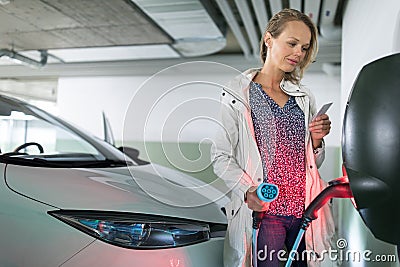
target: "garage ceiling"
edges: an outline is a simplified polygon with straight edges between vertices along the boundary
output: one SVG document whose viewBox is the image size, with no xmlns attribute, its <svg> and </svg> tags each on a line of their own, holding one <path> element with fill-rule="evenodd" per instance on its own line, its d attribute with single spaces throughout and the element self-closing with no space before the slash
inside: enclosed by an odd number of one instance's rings
<svg viewBox="0 0 400 267">
<path fill-rule="evenodd" d="M 268 19 L 282 8 L 289 7 L 300 9 L 311 17 L 320 29 L 320 51 L 315 65 L 320 68 L 325 64 L 336 66 L 340 65 L 341 29 L 341 21 L 347 0 L 159 0 L 0 0 L 0 77 L 48 76 L 93 75 L 117 75 L 153 73 L 159 69 L 182 61 L 207 60 L 219 61 L 240 69 L 259 64 L 257 55 L 258 43 Z M 21 62 L 32 67 L 21 66 Z"/>
<path fill-rule="evenodd" d="M 108 1 L 104 0 L 39 0 L 9 0 L 7 4 L 0 5 L 0 31 L 1 35 L 0 44 L 2 48 L 14 48 L 18 50 L 31 50 L 88 47 L 97 47 L 129 45 L 156 44 L 169 44 L 173 42 L 154 22 L 149 19 L 129 1 L 119 0 Z"/>
</svg>

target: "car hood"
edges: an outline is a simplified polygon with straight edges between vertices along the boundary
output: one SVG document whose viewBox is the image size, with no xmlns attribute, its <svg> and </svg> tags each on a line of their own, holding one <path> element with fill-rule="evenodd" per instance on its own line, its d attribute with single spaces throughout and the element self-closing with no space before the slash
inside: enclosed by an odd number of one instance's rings
<svg viewBox="0 0 400 267">
<path fill-rule="evenodd" d="M 17 193 L 35 200 L 60 209 L 91 210 L 102 210 L 151 214 L 184 218 L 219 223 L 225 223 L 226 219 L 220 208 L 227 202 L 228 198 L 211 184 L 206 184 L 186 174 L 154 164 L 121 168 L 76 169 L 31 167 L 12 165 L 7 166 L 5 178 L 8 186 Z"/>
</svg>

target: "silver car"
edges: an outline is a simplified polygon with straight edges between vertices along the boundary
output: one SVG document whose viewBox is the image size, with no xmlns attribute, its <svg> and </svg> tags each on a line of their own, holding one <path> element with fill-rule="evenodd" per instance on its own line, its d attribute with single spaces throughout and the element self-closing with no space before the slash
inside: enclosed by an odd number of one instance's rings
<svg viewBox="0 0 400 267">
<path fill-rule="evenodd" d="M 149 266 L 153 267 L 222 266 L 223 241 L 226 229 L 226 218 L 219 203 L 225 202 L 223 194 L 211 186 L 180 172 L 135 158 L 136 150 L 129 148 L 118 148 L 84 132 L 58 118 L 22 101 L 0 95 L 0 170 L 2 177 L 0 184 L 0 266 L 52 266 Z"/>
</svg>

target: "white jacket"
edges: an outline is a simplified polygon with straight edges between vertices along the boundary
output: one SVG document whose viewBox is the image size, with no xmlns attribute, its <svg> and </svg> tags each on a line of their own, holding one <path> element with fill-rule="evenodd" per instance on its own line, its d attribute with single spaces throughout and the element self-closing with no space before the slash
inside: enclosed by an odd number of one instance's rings
<svg viewBox="0 0 400 267">
<path fill-rule="evenodd" d="M 225 241 L 224 252 L 224 267 L 232 267 L 251 266 L 252 212 L 244 202 L 244 194 L 252 186 L 260 184 L 263 179 L 263 172 L 261 160 L 255 138 L 249 103 L 249 84 L 259 69 L 251 69 L 233 79 L 223 90 L 221 97 L 221 107 L 220 118 L 222 126 L 212 146 L 211 155 L 215 174 L 225 181 L 230 190 L 231 201 L 227 203 L 225 207 L 228 223 L 228 228 Z M 297 103 L 305 115 L 306 137 L 305 141 L 306 149 L 306 196 L 305 203 L 306 207 L 327 185 L 320 177 L 317 169 L 322 163 L 325 154 L 324 145 L 314 153 L 308 126 L 312 116 L 316 111 L 315 99 L 311 92 L 305 88 L 283 80 L 280 84 L 282 90 L 289 95 L 294 96 Z M 329 248 L 334 234 L 334 225 L 329 205 L 326 205 L 318 211 L 318 219 L 314 220 L 305 233 L 306 249 L 314 251 L 319 254 L 324 250 Z M 319 266 L 319 262 L 309 261 L 308 266 Z"/>
</svg>

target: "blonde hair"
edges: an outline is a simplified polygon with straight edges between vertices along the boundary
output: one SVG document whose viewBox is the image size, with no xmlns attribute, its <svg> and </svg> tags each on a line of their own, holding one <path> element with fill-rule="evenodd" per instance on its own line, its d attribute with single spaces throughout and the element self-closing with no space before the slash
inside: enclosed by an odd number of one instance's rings
<svg viewBox="0 0 400 267">
<path fill-rule="evenodd" d="M 298 84 L 303 76 L 305 70 L 315 59 L 318 50 L 317 33 L 317 28 L 311 20 L 307 15 L 297 10 L 293 9 L 284 9 L 274 15 L 269 21 L 265 32 L 261 40 L 260 45 L 260 54 L 262 62 L 264 64 L 267 56 L 267 47 L 264 41 L 265 34 L 269 32 L 273 38 L 277 38 L 284 30 L 287 22 L 294 21 L 300 21 L 304 23 L 310 30 L 311 34 L 311 38 L 309 47 L 303 60 L 295 70 L 289 73 L 284 73 L 284 79 L 292 82 Z"/>
</svg>

